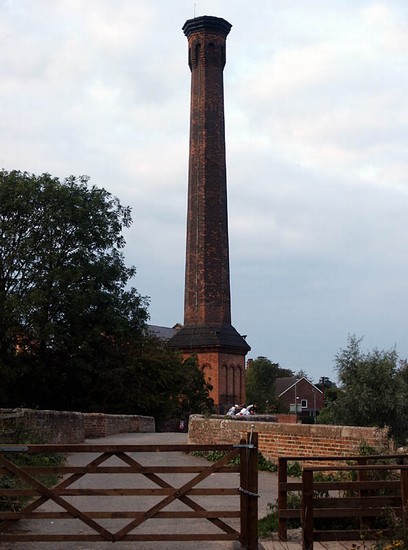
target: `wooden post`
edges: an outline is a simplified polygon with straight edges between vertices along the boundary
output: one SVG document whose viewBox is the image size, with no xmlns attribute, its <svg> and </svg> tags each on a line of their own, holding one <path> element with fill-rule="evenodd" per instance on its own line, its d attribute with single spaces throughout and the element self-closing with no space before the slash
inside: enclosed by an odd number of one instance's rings
<svg viewBox="0 0 408 550">
<path fill-rule="evenodd" d="M 363 532 L 371 528 L 372 524 L 371 519 L 366 517 L 360 517 L 360 527 Z M 357 470 L 357 477 L 358 481 L 364 482 L 369 479 L 368 472 L 365 470 Z M 357 459 L 357 465 L 367 466 L 367 456 L 362 456 Z M 370 491 L 363 489 L 359 489 L 359 498 L 365 498 L 370 496 Z"/>
<path fill-rule="evenodd" d="M 240 530 L 241 536 L 240 542 L 243 547 L 247 549 L 248 541 L 248 499 L 246 494 L 241 490 L 240 497 L 240 511 L 241 515 L 240 518 L 241 526 Z M 240 488 L 247 488 L 248 470 L 248 463 L 246 459 L 247 453 L 246 442 L 246 438 L 241 438 L 240 443 L 242 446 L 240 450 Z"/>
<path fill-rule="evenodd" d="M 303 544 L 302 546 L 303 550 L 313 550 L 313 499 L 313 470 L 305 468 L 302 475 L 302 536 Z"/>
<path fill-rule="evenodd" d="M 407 520 L 408 516 L 407 512 L 408 500 L 408 470 L 401 468 L 401 498 L 402 516 L 403 526 L 406 527 L 407 525 Z"/>
<path fill-rule="evenodd" d="M 248 550 L 258 550 L 258 433 L 247 433 L 246 439 L 241 439 L 240 444 L 243 445 L 240 452 L 240 488 L 241 494 L 240 498 L 241 508 L 241 545 Z"/>
<path fill-rule="evenodd" d="M 248 457 L 248 485 L 247 489 L 249 493 L 248 498 L 248 550 L 258 550 L 258 468 L 258 433 L 254 432 L 247 434 L 247 443 L 252 444 L 254 448 L 249 448 Z"/>
<path fill-rule="evenodd" d="M 287 488 L 283 489 L 282 486 L 283 483 L 287 484 L 287 459 L 283 457 L 279 457 L 278 460 L 278 530 L 279 540 L 283 541 L 287 541 L 287 519 L 280 516 L 280 511 L 287 508 Z"/>
</svg>

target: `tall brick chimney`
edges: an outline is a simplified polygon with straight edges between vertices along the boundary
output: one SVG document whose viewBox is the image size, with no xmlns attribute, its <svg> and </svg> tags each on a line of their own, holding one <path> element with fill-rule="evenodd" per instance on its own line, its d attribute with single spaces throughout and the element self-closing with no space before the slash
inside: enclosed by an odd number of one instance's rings
<svg viewBox="0 0 408 550">
<path fill-rule="evenodd" d="M 232 25 L 220 17 L 201 16 L 187 21 L 182 28 L 188 40 L 188 60 L 191 71 L 191 104 L 186 256 L 184 325 L 170 341 L 170 345 L 181 350 L 185 356 L 196 354 L 200 365 L 207 379 L 213 386 L 212 398 L 220 409 L 232 403 L 244 401 L 245 389 L 245 355 L 251 348 L 231 324 L 229 256 L 225 144 L 223 74 L 226 59 L 225 52 L 226 38 Z"/>
</svg>

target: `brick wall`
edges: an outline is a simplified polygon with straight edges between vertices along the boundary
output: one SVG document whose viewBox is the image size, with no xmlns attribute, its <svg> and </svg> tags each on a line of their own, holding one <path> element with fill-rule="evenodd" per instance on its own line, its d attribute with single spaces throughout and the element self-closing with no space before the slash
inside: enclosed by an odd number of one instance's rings
<svg viewBox="0 0 408 550">
<path fill-rule="evenodd" d="M 43 410 L 20 409 L 10 410 L 0 409 L 0 430 L 7 432 L 11 434 L 20 432 L 33 431 L 42 441 L 40 442 L 57 444 L 64 443 L 80 443 L 84 441 L 84 421 L 83 414 L 78 412 L 66 412 Z"/>
<path fill-rule="evenodd" d="M 386 430 L 367 427 L 361 427 L 297 424 L 287 424 L 249 420 L 245 422 L 223 418 L 206 418 L 200 415 L 191 415 L 189 422 L 189 444 L 200 444 L 237 443 L 251 428 L 259 434 L 259 449 L 266 458 L 275 462 L 279 456 L 343 456 L 359 454 L 359 448 L 362 443 L 375 448 L 382 452 L 390 452 L 394 451 L 393 443 L 387 439 Z"/>
<path fill-rule="evenodd" d="M 85 438 L 93 438 L 104 437 L 118 433 L 136 433 L 155 432 L 155 425 L 154 418 L 150 417 L 133 415 L 112 415 L 100 413 L 89 413 L 83 414 L 84 418 L 84 422 Z"/>
<path fill-rule="evenodd" d="M 132 432 L 155 432 L 155 422 L 153 417 L 133 415 L 112 415 L 92 413 L 22 409 L 0 409 L 0 430 L 10 434 L 11 438 L 15 432 L 33 430 L 44 442 L 56 444 L 63 443 L 81 443 L 87 438 L 103 437 L 117 433 Z"/>
</svg>

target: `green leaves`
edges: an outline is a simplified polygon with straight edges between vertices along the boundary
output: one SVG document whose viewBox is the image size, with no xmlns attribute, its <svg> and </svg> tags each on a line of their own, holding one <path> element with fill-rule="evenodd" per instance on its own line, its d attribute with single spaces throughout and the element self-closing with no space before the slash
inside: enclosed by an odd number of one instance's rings
<svg viewBox="0 0 408 550">
<path fill-rule="evenodd" d="M 86 390 L 77 392 L 70 379 L 79 380 L 86 384 L 91 379 L 85 372 L 99 361 L 97 353 L 103 353 L 113 361 L 120 361 L 119 348 L 124 355 L 123 341 L 141 337 L 146 327 L 148 301 L 128 285 L 135 274 L 135 268 L 125 266 L 122 250 L 125 243 L 121 231 L 131 224 L 130 209 L 121 205 L 119 200 L 103 189 L 89 186 L 88 178 L 71 176 L 63 181 L 46 174 L 38 176 L 16 171 L 8 172 L 2 170 L 0 174 L 0 358 L 1 362 L 0 381 L 9 403 L 15 405 L 46 406 L 53 402 L 56 394 L 69 409 L 75 404 L 72 393 L 88 394 Z M 24 378 L 25 382 L 10 387 L 9 380 L 19 381 Z"/>
<path fill-rule="evenodd" d="M 362 339 L 351 334 L 348 338 L 348 345 L 335 356 L 336 368 L 341 387 L 337 399 L 329 403 L 319 416 L 319 422 L 347 425 L 389 427 L 392 435 L 400 442 L 404 442 L 408 436 L 408 389 L 407 366 L 406 362 L 400 362 L 396 350 L 375 350 L 363 352 L 361 348 Z"/>
<path fill-rule="evenodd" d="M 263 413 L 272 413 L 277 412 L 278 404 L 275 391 L 275 382 L 277 377 L 293 376 L 293 372 L 288 369 L 281 368 L 278 363 L 273 363 L 265 357 L 261 356 L 249 363 L 246 376 L 246 398 L 248 403 L 256 403 L 258 406 L 258 412 Z"/>
</svg>

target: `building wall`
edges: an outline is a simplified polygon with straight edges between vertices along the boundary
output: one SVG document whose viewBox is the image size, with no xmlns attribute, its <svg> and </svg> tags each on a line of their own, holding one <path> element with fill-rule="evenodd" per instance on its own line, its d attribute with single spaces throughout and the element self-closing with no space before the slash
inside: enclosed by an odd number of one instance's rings
<svg viewBox="0 0 408 550">
<path fill-rule="evenodd" d="M 391 452 L 395 450 L 392 442 L 388 440 L 386 430 L 367 427 L 361 427 L 297 424 L 285 424 L 250 420 L 246 421 L 230 420 L 226 418 L 206 418 L 200 415 L 192 415 L 189 422 L 189 444 L 215 444 L 228 443 L 237 444 L 253 426 L 253 430 L 258 432 L 259 450 L 267 459 L 276 462 L 279 456 L 337 456 L 358 455 L 361 444 L 368 445 L 382 452 Z"/>
<path fill-rule="evenodd" d="M 296 392 L 294 387 L 289 389 L 279 398 L 280 410 L 283 412 L 289 412 L 291 404 L 294 404 L 296 399 L 300 406 L 302 400 L 307 400 L 307 405 L 306 409 L 302 409 L 302 411 L 313 411 L 315 402 L 316 402 L 316 410 L 319 411 L 323 408 L 324 402 L 324 396 L 322 392 L 315 390 L 315 395 L 313 392 L 313 387 L 307 380 L 301 379 L 296 385 Z"/>
<path fill-rule="evenodd" d="M 245 356 L 242 355 L 215 352 L 200 352 L 196 353 L 199 366 L 203 372 L 206 380 L 214 387 L 210 394 L 217 406 L 222 406 L 220 412 L 223 413 L 232 405 L 236 403 L 243 404 L 245 400 Z"/>
<path fill-rule="evenodd" d="M 155 422 L 153 417 L 149 417 L 134 415 L 114 415 L 74 412 L 21 409 L 12 410 L 8 409 L 0 409 L 0 430 L 3 434 L 0 438 L 5 442 L 13 442 L 14 435 L 23 431 L 33 431 L 46 443 L 52 444 L 69 443 L 81 443 L 87 438 L 103 437 L 117 433 L 134 432 L 155 432 Z"/>
</svg>

